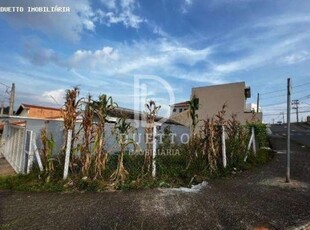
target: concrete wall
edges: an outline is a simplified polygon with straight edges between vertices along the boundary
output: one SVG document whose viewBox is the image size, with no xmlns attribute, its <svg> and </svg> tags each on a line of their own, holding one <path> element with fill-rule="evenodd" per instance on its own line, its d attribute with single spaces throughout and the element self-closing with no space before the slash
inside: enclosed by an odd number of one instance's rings
<svg viewBox="0 0 310 230">
<path fill-rule="evenodd" d="M 34 119 L 28 118 L 20 119 L 19 117 L 15 119 L 8 119 L 11 121 L 20 121 L 22 120 L 26 122 L 25 126 L 26 130 L 31 130 L 35 133 L 36 137 L 36 142 L 38 149 L 42 149 L 42 144 L 40 136 L 42 129 L 47 128 L 49 139 L 52 134 L 55 143 L 55 147 L 53 153 L 58 154 L 61 150 L 64 144 L 65 139 L 64 134 L 64 128 L 63 121 L 59 120 Z M 115 132 L 113 132 L 115 125 L 114 123 L 105 123 L 105 148 L 107 152 L 112 153 L 119 152 L 119 146 L 117 142 Z M 157 133 L 163 135 L 165 127 L 170 126 L 171 133 L 175 134 L 174 140 L 176 144 L 181 144 L 181 136 L 184 134 L 189 134 L 189 128 L 181 125 L 173 124 L 169 124 L 163 123 L 160 128 L 158 126 Z M 145 143 L 145 127 L 139 127 L 134 130 L 134 135 L 132 134 L 128 137 L 134 139 L 139 144 L 141 149 L 144 150 L 146 146 Z M 83 140 L 83 132 L 81 131 L 75 144 L 81 143 Z M 80 123 L 76 123 L 75 131 L 77 132 L 80 128 Z M 136 120 L 128 119 L 129 122 L 134 126 Z M 133 149 L 133 146 L 129 146 L 127 150 Z M 183 139 L 186 140 L 186 137 Z"/>
<path fill-rule="evenodd" d="M 55 117 L 57 118 L 62 116 L 61 112 L 60 110 L 44 108 L 30 108 L 28 111 L 28 117 L 46 118 L 51 118 Z"/>
</svg>

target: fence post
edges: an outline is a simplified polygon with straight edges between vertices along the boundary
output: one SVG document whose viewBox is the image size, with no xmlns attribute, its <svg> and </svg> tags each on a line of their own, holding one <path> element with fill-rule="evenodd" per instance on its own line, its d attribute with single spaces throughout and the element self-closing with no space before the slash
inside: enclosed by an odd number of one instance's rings
<svg viewBox="0 0 310 230">
<path fill-rule="evenodd" d="M 155 178 L 156 176 L 156 159 L 155 161 L 156 154 L 157 140 L 156 142 L 157 128 L 155 124 L 154 123 L 153 130 L 153 144 L 152 159 L 152 177 Z"/>
<path fill-rule="evenodd" d="M 227 164 L 226 150 L 226 146 L 225 133 L 225 127 L 226 126 L 222 125 L 222 153 L 223 167 L 226 168 Z"/>
<path fill-rule="evenodd" d="M 253 139 L 256 139 L 255 138 L 254 133 L 254 127 L 252 127 L 251 130 L 251 134 L 247 149 L 247 151 L 246 155 L 244 159 L 244 161 L 245 163 L 248 157 L 248 152 L 250 149 L 253 143 Z M 253 151 L 255 152 L 256 155 L 256 147 L 253 147 Z M 255 140 L 254 140 L 254 144 L 255 142 Z"/>
<path fill-rule="evenodd" d="M 8 121 L 5 121 L 4 123 L 4 127 L 2 136 L 1 141 L 1 145 L 2 155 L 6 158 L 7 158 L 8 148 L 8 141 L 9 129 L 9 125 Z"/>
<path fill-rule="evenodd" d="M 32 146 L 33 132 L 31 129 L 29 132 L 30 133 L 29 136 L 30 134 L 29 140 L 29 144 L 28 157 L 27 168 L 27 172 L 25 173 L 29 174 L 32 167 L 33 161 L 33 155 Z"/>
<path fill-rule="evenodd" d="M 32 144 L 33 146 L 33 150 L 35 154 L 36 159 L 40 170 L 42 173 L 43 169 L 44 171 L 43 166 L 40 156 L 36 143 L 36 135 L 37 134 L 33 133 L 33 140 Z"/>
<path fill-rule="evenodd" d="M 67 142 L 65 156 L 65 162 L 63 178 L 64 180 L 67 179 L 69 166 L 70 156 L 71 148 L 72 134 L 72 130 L 68 130 L 67 138 Z"/>
<path fill-rule="evenodd" d="M 256 145 L 255 130 L 253 125 L 252 130 L 253 139 L 252 143 L 253 147 L 252 145 L 254 154 L 256 157 Z"/>
</svg>

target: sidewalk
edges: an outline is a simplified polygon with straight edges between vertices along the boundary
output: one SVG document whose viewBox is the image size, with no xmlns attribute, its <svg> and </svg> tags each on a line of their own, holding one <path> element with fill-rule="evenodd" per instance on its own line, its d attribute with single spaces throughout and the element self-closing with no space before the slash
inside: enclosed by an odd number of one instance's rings
<svg viewBox="0 0 310 230">
<path fill-rule="evenodd" d="M 184 190 L 158 189 L 121 192 L 89 193 L 34 193 L 1 191 L 0 196 L 0 226 L 10 229 L 139 229 L 293 229 L 298 226 L 309 226 L 310 218 L 310 151 L 293 144 L 292 149 L 291 176 L 293 181 L 289 184 L 285 183 L 285 154 L 278 153 L 273 161 L 261 167 L 224 178 L 209 181 L 208 185 L 199 191 L 191 192 Z M 285 149 L 285 140 L 271 135 L 271 141 L 275 149 L 280 150 Z"/>
</svg>

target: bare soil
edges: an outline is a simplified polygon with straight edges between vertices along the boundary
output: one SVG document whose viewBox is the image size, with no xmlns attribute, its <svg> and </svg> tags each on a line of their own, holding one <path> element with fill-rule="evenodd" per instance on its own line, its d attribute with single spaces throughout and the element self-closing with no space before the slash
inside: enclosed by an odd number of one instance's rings
<svg viewBox="0 0 310 230">
<path fill-rule="evenodd" d="M 14 170 L 11 166 L 6 160 L 5 158 L 0 155 L 0 176 L 16 175 L 14 174 L 16 174 Z"/>
</svg>

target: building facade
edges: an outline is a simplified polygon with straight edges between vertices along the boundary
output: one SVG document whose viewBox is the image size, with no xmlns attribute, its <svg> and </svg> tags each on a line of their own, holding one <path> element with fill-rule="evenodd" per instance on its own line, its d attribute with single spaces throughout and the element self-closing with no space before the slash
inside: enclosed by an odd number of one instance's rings
<svg viewBox="0 0 310 230">
<path fill-rule="evenodd" d="M 170 115 L 172 116 L 183 112 L 187 110 L 189 106 L 188 107 L 188 102 L 181 102 L 179 103 L 175 103 L 177 104 L 170 105 Z"/>
<path fill-rule="evenodd" d="M 248 121 L 255 119 L 261 121 L 262 119 L 262 113 L 257 113 L 254 111 L 248 110 L 246 106 L 246 100 L 251 97 L 251 91 L 249 87 L 246 87 L 245 82 L 238 82 L 236 83 L 232 83 L 226 84 L 192 88 L 191 97 L 197 99 L 199 104 L 198 108 L 196 112 L 199 120 L 205 120 L 214 117 L 218 112 L 222 110 L 223 105 L 226 105 L 225 111 L 226 111 L 224 119 L 230 119 L 233 114 L 236 115 L 237 120 L 244 124 Z M 170 118 L 175 120 L 182 124 L 189 125 L 190 123 L 190 118 L 187 111 L 181 113 L 175 114 L 172 113 Z"/>
</svg>

